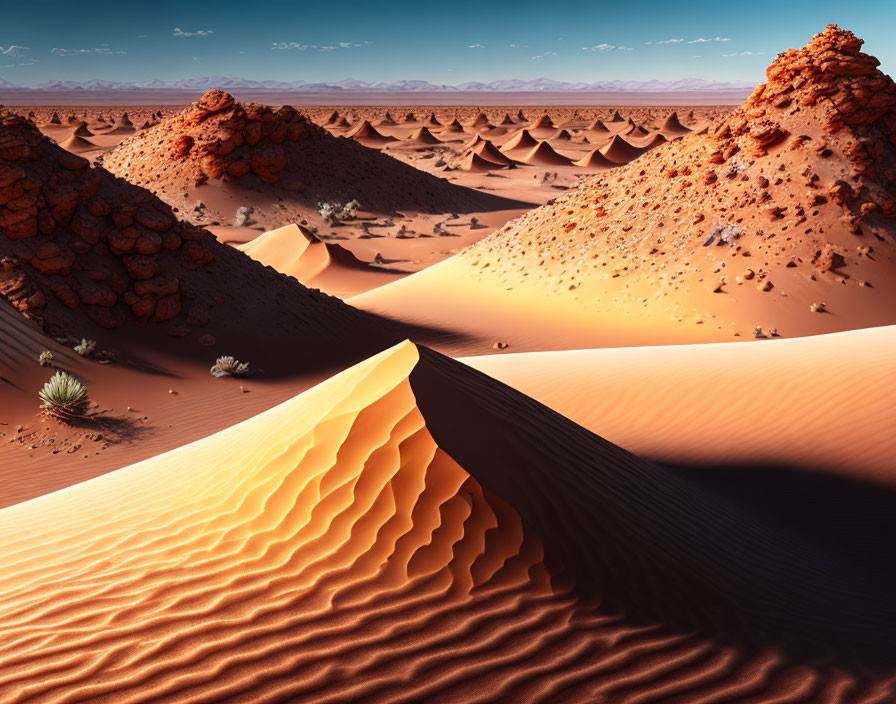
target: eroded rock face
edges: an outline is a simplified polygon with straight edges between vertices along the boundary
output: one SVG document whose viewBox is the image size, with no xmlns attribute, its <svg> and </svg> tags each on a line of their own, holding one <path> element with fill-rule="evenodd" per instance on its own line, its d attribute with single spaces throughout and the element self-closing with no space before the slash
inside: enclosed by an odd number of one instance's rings
<svg viewBox="0 0 896 704">
<path fill-rule="evenodd" d="M 5 265 L 0 269 L 0 293 L 31 318 L 50 319 L 55 306 L 83 310 L 102 327 L 116 327 L 132 316 L 142 321 L 167 321 L 177 316 L 182 309 L 178 279 L 185 272 L 203 267 L 213 259 L 211 234 L 178 221 L 171 208 L 147 191 L 120 180 L 84 159 L 65 151 L 43 137 L 28 119 L 10 114 L 0 118 L 0 251 Z"/>
<path fill-rule="evenodd" d="M 820 126 L 822 134 L 840 143 L 842 152 L 851 162 L 855 176 L 882 181 L 883 190 L 866 181 L 860 183 L 868 188 L 865 194 L 882 208 L 892 200 L 884 191 L 892 191 L 896 185 L 894 162 L 896 139 L 896 85 L 891 78 L 878 70 L 879 60 L 860 51 L 863 41 L 850 32 L 831 24 L 801 49 L 787 49 L 767 69 L 767 82 L 757 87 L 745 104 L 716 128 L 713 135 L 719 143 L 729 146 L 734 143 L 752 157 L 763 156 L 769 147 L 786 138 L 792 130 L 786 123 L 801 119 L 810 119 Z M 823 142 L 817 152 L 823 153 L 829 145 Z M 749 135 L 751 143 L 743 143 L 742 135 Z"/>
</svg>

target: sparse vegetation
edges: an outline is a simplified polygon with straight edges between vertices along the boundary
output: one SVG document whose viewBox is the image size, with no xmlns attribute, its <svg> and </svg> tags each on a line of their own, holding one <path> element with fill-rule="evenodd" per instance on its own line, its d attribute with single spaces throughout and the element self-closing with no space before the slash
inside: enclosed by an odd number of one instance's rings
<svg viewBox="0 0 896 704">
<path fill-rule="evenodd" d="M 328 202 L 318 202 L 317 207 L 319 213 L 329 225 L 333 225 L 339 222 L 351 220 L 355 217 L 355 213 L 359 208 L 361 204 L 355 199 L 343 204 L 334 201 Z"/>
<path fill-rule="evenodd" d="M 39 393 L 42 410 L 49 415 L 62 419 L 70 418 L 83 415 L 88 405 L 87 388 L 77 379 L 67 372 L 57 371 L 44 385 Z"/>
<path fill-rule="evenodd" d="M 53 353 L 49 350 L 43 350 L 40 354 L 38 360 L 40 365 L 45 367 L 52 366 L 53 358 Z"/>
<path fill-rule="evenodd" d="M 242 206 L 236 210 L 235 226 L 240 227 L 247 226 L 252 223 L 251 215 L 255 210 L 250 206 Z"/>
<path fill-rule="evenodd" d="M 209 371 L 214 377 L 235 376 L 242 376 L 247 374 L 249 370 L 249 363 L 242 363 L 233 357 L 228 355 L 219 357 Z"/>
<path fill-rule="evenodd" d="M 74 351 L 82 357 L 92 357 L 96 348 L 96 340 L 82 338 L 81 342 L 74 346 Z"/>
<path fill-rule="evenodd" d="M 732 246 L 744 233 L 742 227 L 736 223 L 729 223 L 722 225 L 718 225 L 713 229 L 702 246 L 707 247 L 713 245 L 719 246 L 726 245 Z"/>
</svg>

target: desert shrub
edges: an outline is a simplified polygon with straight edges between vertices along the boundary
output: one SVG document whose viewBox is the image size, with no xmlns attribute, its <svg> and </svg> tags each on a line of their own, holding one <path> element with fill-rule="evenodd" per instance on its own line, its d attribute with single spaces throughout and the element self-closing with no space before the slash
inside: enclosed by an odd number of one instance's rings
<svg viewBox="0 0 896 704">
<path fill-rule="evenodd" d="M 39 393 L 42 410 L 49 415 L 64 419 L 81 415 L 86 411 L 88 403 L 87 391 L 85 386 L 77 379 L 67 372 L 57 371 L 44 385 Z"/>
<path fill-rule="evenodd" d="M 713 245 L 719 246 L 726 245 L 733 245 L 737 239 L 743 235 L 743 229 L 736 223 L 728 223 L 723 225 L 717 225 L 710 233 L 703 245 L 705 247 Z"/>
<path fill-rule="evenodd" d="M 53 353 L 49 350 L 43 350 L 40 354 L 38 359 L 40 366 L 52 366 L 53 357 Z"/>
<path fill-rule="evenodd" d="M 237 209 L 234 226 L 241 227 L 251 224 L 251 215 L 255 210 L 250 206 L 243 206 Z"/>
<path fill-rule="evenodd" d="M 249 363 L 242 363 L 233 357 L 228 355 L 219 357 L 210 369 L 210 373 L 216 377 L 222 377 L 231 375 L 240 376 L 247 374 L 249 370 Z"/>
<path fill-rule="evenodd" d="M 327 202 L 318 202 L 317 207 L 319 213 L 328 224 L 332 225 L 338 222 L 350 220 L 354 218 L 356 212 L 360 206 L 359 202 L 354 199 L 343 204 L 335 201 Z"/>
<path fill-rule="evenodd" d="M 74 351 L 81 356 L 86 357 L 92 356 L 96 348 L 96 344 L 95 340 L 89 339 L 82 339 L 80 343 L 74 346 Z"/>
</svg>

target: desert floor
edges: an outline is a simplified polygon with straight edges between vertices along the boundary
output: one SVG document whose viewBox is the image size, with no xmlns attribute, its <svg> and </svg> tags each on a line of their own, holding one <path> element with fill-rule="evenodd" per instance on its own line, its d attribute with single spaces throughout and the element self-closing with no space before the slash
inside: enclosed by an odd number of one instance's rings
<svg viewBox="0 0 896 704">
<path fill-rule="evenodd" d="M 184 239 L 203 228 L 217 268 L 185 267 L 179 287 L 244 301 L 228 318 L 226 306 L 209 301 L 212 319 L 166 328 L 147 317 L 119 328 L 85 323 L 67 336 L 48 332 L 29 306 L 0 306 L 0 702 L 831 702 L 896 702 L 896 566 L 896 315 L 896 252 L 866 222 L 844 225 L 833 195 L 812 202 L 830 245 L 819 248 L 799 200 L 815 182 L 840 194 L 840 151 L 807 177 L 820 134 L 794 130 L 754 158 L 766 171 L 739 166 L 715 186 L 715 140 L 747 140 L 758 131 L 724 132 L 735 106 L 306 106 L 316 142 L 308 171 L 277 171 L 277 154 L 256 156 L 248 179 L 185 177 L 194 143 L 226 156 L 241 149 L 191 116 L 195 106 L 16 106 L 55 144 L 146 190 L 145 201 L 171 208 Z M 756 245 L 677 247 L 676 232 L 713 230 L 721 213 L 738 212 L 744 228 L 776 173 L 786 228 Z M 65 421 L 39 413 L 37 394 L 55 367 L 75 374 L 90 390 L 87 414 Z M 343 169 L 356 189 L 334 192 L 333 208 L 358 201 L 344 216 L 330 217 L 315 194 L 337 182 Z M 214 378 L 208 368 L 224 353 L 249 363 L 249 374 Z M 91 195 L 89 220 L 120 216 Z M 379 202 L 379 175 L 407 188 Z M 700 215 L 680 205 L 705 186 Z M 4 293 L 17 286 L 11 263 L 0 275 Z M 88 355 L 72 348 L 90 334 L 98 344 Z M 83 255 L 101 272 L 107 248 Z M 69 285 L 79 294 L 88 276 L 75 271 Z M 59 320 L 77 320 L 77 299 Z M 597 234 L 604 217 L 620 229 Z"/>
</svg>

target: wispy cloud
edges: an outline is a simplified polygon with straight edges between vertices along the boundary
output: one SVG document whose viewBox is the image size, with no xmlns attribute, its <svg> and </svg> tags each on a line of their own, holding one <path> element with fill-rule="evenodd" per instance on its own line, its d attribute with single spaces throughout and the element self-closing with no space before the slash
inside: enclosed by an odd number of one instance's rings
<svg viewBox="0 0 896 704">
<path fill-rule="evenodd" d="M 557 52 L 552 51 L 548 51 L 540 55 L 532 56 L 531 59 L 534 60 L 541 60 L 547 57 L 553 56 L 557 56 Z"/>
<path fill-rule="evenodd" d="M 205 36 L 214 34 L 214 30 L 199 30 L 188 32 L 186 32 L 176 27 L 173 31 L 172 35 L 176 37 L 190 38 L 191 37 Z"/>
<path fill-rule="evenodd" d="M 472 44 L 467 46 L 467 48 L 474 49 L 480 49 L 485 48 L 484 45 L 480 44 Z"/>
<path fill-rule="evenodd" d="M 614 45 L 606 43 L 603 43 L 588 47 L 582 47 L 582 51 L 596 51 L 600 52 L 615 51 L 631 51 L 633 48 L 620 45 Z"/>
<path fill-rule="evenodd" d="M 287 51 L 331 51 L 358 48 L 372 44 L 372 42 L 366 41 L 360 43 L 344 42 L 320 45 L 312 45 L 302 44 L 295 42 L 274 42 L 270 50 Z"/>
<path fill-rule="evenodd" d="M 106 45 L 104 45 L 99 47 L 90 49 L 71 49 L 55 47 L 50 52 L 59 56 L 69 56 L 94 54 L 101 55 L 122 55 L 128 52 L 113 49 Z"/>
<path fill-rule="evenodd" d="M 716 42 L 726 42 L 731 40 L 727 37 L 723 37 L 715 36 L 717 37 L 709 38 L 699 37 L 696 39 L 690 40 L 686 43 L 691 44 L 703 43 Z"/>
<path fill-rule="evenodd" d="M 0 57 L 8 57 L 9 63 L 0 64 L 0 68 L 10 68 L 22 66 L 27 66 L 39 63 L 37 59 L 28 55 L 30 48 L 18 45 L 11 45 L 7 47 L 0 46 Z"/>
<path fill-rule="evenodd" d="M 654 41 L 650 41 L 644 43 L 647 45 L 655 45 L 676 44 L 685 42 L 685 38 L 670 38 L 664 40 Z"/>
<path fill-rule="evenodd" d="M 732 57 L 757 56 L 763 55 L 767 52 L 757 52 L 746 50 L 746 51 L 724 54 L 720 55 L 723 57 Z"/>
<path fill-rule="evenodd" d="M 523 45 L 514 43 L 507 45 L 511 48 L 528 48 L 528 45 Z"/>
</svg>

